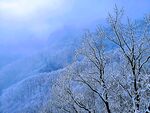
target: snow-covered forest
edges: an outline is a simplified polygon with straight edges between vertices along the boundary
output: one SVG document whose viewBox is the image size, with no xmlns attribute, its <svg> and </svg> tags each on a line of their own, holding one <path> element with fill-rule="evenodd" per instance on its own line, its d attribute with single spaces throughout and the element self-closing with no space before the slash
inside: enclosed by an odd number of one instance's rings
<svg viewBox="0 0 150 113">
<path fill-rule="evenodd" d="M 105 17 L 106 23 L 96 23 L 96 25 L 91 25 L 87 27 L 87 30 L 73 28 L 69 26 L 65 26 L 65 31 L 64 29 L 54 32 L 49 36 L 52 38 L 48 40 L 48 43 L 53 42 L 47 47 L 27 57 L 19 59 L 0 67 L 0 113 L 150 113 L 150 14 L 143 15 L 143 19 L 138 19 L 130 18 L 125 14 L 125 10 L 117 6 L 114 6 L 113 11 Z"/>
</svg>

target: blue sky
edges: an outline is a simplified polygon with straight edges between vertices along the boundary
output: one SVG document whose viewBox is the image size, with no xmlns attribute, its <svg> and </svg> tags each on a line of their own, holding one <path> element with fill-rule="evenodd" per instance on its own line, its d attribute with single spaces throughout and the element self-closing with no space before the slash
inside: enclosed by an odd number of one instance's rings
<svg viewBox="0 0 150 113">
<path fill-rule="evenodd" d="M 150 1 L 148 0 L 0 0 L 0 56 L 4 53 L 10 53 L 7 55 L 27 55 L 33 52 L 35 52 L 39 50 L 39 48 L 43 48 L 46 44 L 50 34 L 68 25 L 69 26 L 79 28 L 85 28 L 89 25 L 98 21 L 104 21 L 107 16 L 108 12 L 112 12 L 113 8 L 115 4 L 119 6 L 120 7 L 124 7 L 125 10 L 128 15 L 133 18 L 140 19 L 144 15 L 150 13 Z"/>
</svg>

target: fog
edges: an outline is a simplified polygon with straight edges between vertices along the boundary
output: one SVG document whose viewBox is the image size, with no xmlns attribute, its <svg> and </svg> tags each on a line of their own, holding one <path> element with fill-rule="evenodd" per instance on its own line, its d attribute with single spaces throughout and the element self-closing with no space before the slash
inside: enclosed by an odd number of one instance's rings
<svg viewBox="0 0 150 113">
<path fill-rule="evenodd" d="M 149 96 L 149 79 L 150 70 L 149 58 L 150 60 L 149 51 L 150 26 L 149 15 L 145 20 L 146 15 L 150 13 L 150 0 L 0 0 L 0 113 L 67 113 L 65 112 L 74 113 L 107 113 L 126 113 L 130 112 L 137 113 L 150 113 Z M 124 9 L 124 14 L 120 13 L 120 9 Z M 99 25 L 102 26 L 102 29 L 97 29 Z M 128 23 L 130 19 L 132 24 Z M 114 8 L 117 6 L 118 10 Z"/>
<path fill-rule="evenodd" d="M 1 57 L 0 64 L 0 68 L 10 63 L 15 60 L 29 56 L 43 50 L 49 46 L 52 51 L 54 48 L 50 46 L 53 45 L 60 46 L 56 44 L 60 42 L 61 37 L 62 36 L 53 35 L 56 37 L 50 38 L 53 33 L 57 33 L 57 31 L 62 30 L 67 32 L 69 28 L 73 30 L 76 29 L 84 32 L 84 30 L 90 27 L 94 27 L 104 21 L 108 14 L 108 12 L 112 12 L 112 10 L 115 4 L 119 6 L 120 8 L 123 7 L 125 11 L 130 17 L 134 18 L 139 19 L 145 14 L 150 12 L 150 4 L 149 0 L 130 0 L 132 1 L 123 0 L 119 1 L 119 0 L 67 0 L 0 0 L 0 59 Z M 68 42 L 64 40 L 60 43 L 68 43 Z"/>
</svg>

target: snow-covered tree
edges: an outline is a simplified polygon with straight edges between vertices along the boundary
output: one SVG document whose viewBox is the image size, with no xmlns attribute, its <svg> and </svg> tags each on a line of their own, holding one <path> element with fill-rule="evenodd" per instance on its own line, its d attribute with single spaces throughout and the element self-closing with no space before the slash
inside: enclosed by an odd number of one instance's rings
<svg viewBox="0 0 150 113">
<path fill-rule="evenodd" d="M 123 14 L 123 10 L 118 10 L 116 7 L 115 9 L 115 15 L 113 15 L 109 14 L 109 18 L 108 18 L 110 26 L 112 32 L 106 36 L 112 41 L 112 42 L 118 46 L 121 51 L 123 58 L 122 59 L 126 62 L 125 64 L 126 66 L 122 69 L 126 70 L 127 69 L 128 71 L 127 76 L 130 76 L 130 81 L 127 81 L 127 84 L 131 83 L 128 89 L 124 88 L 128 93 L 130 96 L 131 97 L 133 106 L 132 105 L 133 112 L 137 113 L 141 112 L 140 110 L 141 106 L 142 96 L 141 94 L 143 89 L 141 87 L 143 86 L 141 86 L 144 81 L 143 79 L 147 78 L 146 77 L 148 65 L 150 57 L 150 24 L 148 20 L 148 18 L 144 21 L 140 23 L 131 21 L 132 20 L 128 19 L 127 20 L 125 24 L 123 24 L 122 19 Z M 142 75 L 144 74 L 145 76 Z"/>
<path fill-rule="evenodd" d="M 123 16 L 123 10 L 119 10 L 115 7 L 115 14 L 113 15 L 109 14 L 108 20 L 109 28 L 98 27 L 96 32 L 87 31 L 84 36 L 84 39 L 79 49 L 77 50 L 74 63 L 68 67 L 64 74 L 60 75 L 58 79 L 53 87 L 54 101 L 54 105 L 56 109 L 59 108 L 59 112 L 82 113 L 106 113 L 146 113 L 150 111 L 150 86 L 149 88 L 150 70 L 149 71 L 150 63 L 149 61 L 150 57 L 150 19 L 148 15 L 143 21 L 136 21 L 134 22 L 127 18 L 127 21 L 123 19 L 123 22 L 121 21 Z M 109 45 L 110 44 L 114 46 L 114 50 L 110 50 Z"/>
</svg>

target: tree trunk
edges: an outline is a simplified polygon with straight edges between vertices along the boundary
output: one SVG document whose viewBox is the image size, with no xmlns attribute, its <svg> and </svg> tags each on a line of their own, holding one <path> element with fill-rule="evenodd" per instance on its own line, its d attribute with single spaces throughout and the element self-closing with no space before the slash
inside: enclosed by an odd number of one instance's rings
<svg viewBox="0 0 150 113">
<path fill-rule="evenodd" d="M 105 102 L 106 108 L 108 113 L 111 113 L 109 103 L 107 102 Z"/>
<path fill-rule="evenodd" d="M 137 80 L 136 76 L 135 69 L 133 69 L 134 83 L 134 87 L 135 99 L 134 98 L 135 109 L 134 107 L 135 113 L 137 113 L 139 111 L 140 103 L 139 105 L 140 101 L 140 96 L 138 92 Z"/>
</svg>

